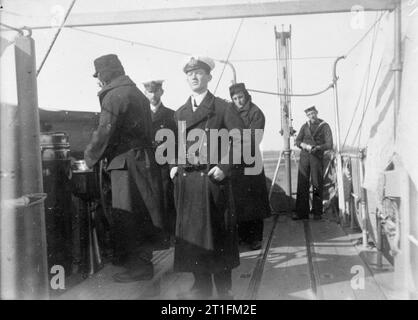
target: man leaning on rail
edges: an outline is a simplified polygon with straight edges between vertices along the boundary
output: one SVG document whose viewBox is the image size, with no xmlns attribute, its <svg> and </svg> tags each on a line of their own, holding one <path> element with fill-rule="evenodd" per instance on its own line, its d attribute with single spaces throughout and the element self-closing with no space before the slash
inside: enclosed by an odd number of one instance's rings
<svg viewBox="0 0 418 320">
<path fill-rule="evenodd" d="M 109 164 L 107 168 L 110 172 L 112 192 L 112 211 L 117 258 L 115 262 L 126 267 L 126 272 L 118 273 L 113 276 L 116 282 L 127 282 L 152 279 L 153 275 L 153 265 L 151 261 L 153 252 L 156 248 L 165 245 L 166 236 L 164 232 L 168 226 L 168 220 L 163 209 L 162 194 L 162 187 L 152 145 L 152 121 L 149 101 L 130 78 L 125 74 L 123 66 L 116 55 L 110 54 L 99 57 L 94 62 L 95 72 L 93 76 L 98 78 L 101 89 L 98 94 L 101 106 L 100 118 L 98 128 L 94 132 L 90 142 L 85 151 L 85 159 L 88 166 L 92 168 L 100 159 L 107 158 Z"/>
</svg>

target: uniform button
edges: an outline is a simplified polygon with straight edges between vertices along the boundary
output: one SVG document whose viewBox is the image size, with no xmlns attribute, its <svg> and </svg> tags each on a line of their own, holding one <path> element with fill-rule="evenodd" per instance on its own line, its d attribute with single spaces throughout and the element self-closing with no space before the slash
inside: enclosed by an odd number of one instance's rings
<svg viewBox="0 0 418 320">
<path fill-rule="evenodd" d="M 165 125 L 160 125 L 160 128 L 163 128 L 164 126 Z"/>
<path fill-rule="evenodd" d="M 201 172 L 201 176 L 205 175 L 203 174 L 205 173 Z"/>
<path fill-rule="evenodd" d="M 205 128 L 205 131 L 208 132 L 209 130 L 209 128 Z"/>
<path fill-rule="evenodd" d="M 183 176 L 186 176 L 186 173 L 183 173 Z"/>
</svg>

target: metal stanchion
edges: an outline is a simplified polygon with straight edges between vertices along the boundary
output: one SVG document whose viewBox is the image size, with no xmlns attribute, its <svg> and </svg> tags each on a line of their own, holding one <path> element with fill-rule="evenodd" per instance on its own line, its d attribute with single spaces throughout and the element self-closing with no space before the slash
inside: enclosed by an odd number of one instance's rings
<svg viewBox="0 0 418 320">
<path fill-rule="evenodd" d="M 2 217 L 1 222 L 2 233 L 1 240 L 1 257 L 0 261 L 1 277 L 0 297 L 4 299 L 48 299 L 49 293 L 45 220 L 44 206 L 43 201 L 35 205 L 23 207 L 13 211 L 14 214 Z M 29 31 L 29 35 L 21 35 L 16 38 L 15 43 L 16 74 L 18 105 L 16 115 L 17 137 L 9 137 L 17 140 L 17 155 L 14 171 L 22 182 L 16 179 L 16 190 L 17 196 L 43 193 L 43 184 L 41 163 L 39 119 L 36 75 L 35 44 Z M 3 229 L 8 231 L 3 234 Z"/>
<path fill-rule="evenodd" d="M 376 216 L 377 228 L 377 233 L 376 246 L 377 250 L 376 263 L 378 269 L 380 269 L 383 267 L 382 258 L 382 223 L 381 219 L 380 214 L 378 211 Z"/>
</svg>

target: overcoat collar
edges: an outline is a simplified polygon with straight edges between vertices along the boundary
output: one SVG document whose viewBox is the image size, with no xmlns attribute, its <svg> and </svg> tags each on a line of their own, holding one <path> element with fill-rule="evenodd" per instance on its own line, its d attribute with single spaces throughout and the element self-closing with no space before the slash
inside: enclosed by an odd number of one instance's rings
<svg viewBox="0 0 418 320">
<path fill-rule="evenodd" d="M 156 112 L 151 112 L 152 117 L 152 121 L 155 122 L 160 121 L 164 116 L 164 114 L 167 108 L 166 109 L 162 102 L 161 103 L 158 108 Z"/>
<path fill-rule="evenodd" d="M 98 93 L 99 98 L 102 99 L 105 95 L 106 93 L 115 88 L 123 86 L 135 86 L 135 83 L 127 76 L 125 74 L 114 79 L 108 84 L 101 89 Z"/>
<path fill-rule="evenodd" d="M 312 133 L 310 121 L 306 121 L 308 122 L 306 124 L 311 135 L 313 138 L 318 132 L 320 127 L 324 124 L 325 124 L 325 121 L 319 118 L 318 118 L 316 123 L 318 124 L 315 130 Z"/>
<path fill-rule="evenodd" d="M 192 105 L 191 98 L 188 99 L 181 112 L 179 120 L 186 121 L 186 130 L 194 126 L 203 121 L 205 121 L 214 115 L 214 103 L 215 99 L 214 95 L 210 92 L 208 92 L 203 100 L 196 110 L 194 112 Z"/>
</svg>

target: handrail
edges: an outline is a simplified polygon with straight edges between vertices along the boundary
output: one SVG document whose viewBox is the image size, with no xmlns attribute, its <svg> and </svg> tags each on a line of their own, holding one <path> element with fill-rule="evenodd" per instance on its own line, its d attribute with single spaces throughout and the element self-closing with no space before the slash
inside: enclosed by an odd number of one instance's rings
<svg viewBox="0 0 418 320">
<path fill-rule="evenodd" d="M 10 208 L 10 209 L 15 208 L 28 208 L 44 202 L 45 198 L 46 200 L 47 194 L 45 193 L 34 193 L 30 194 L 27 194 L 15 199 L 11 199 L 3 200 L 1 203 L 1 207 Z"/>
</svg>

